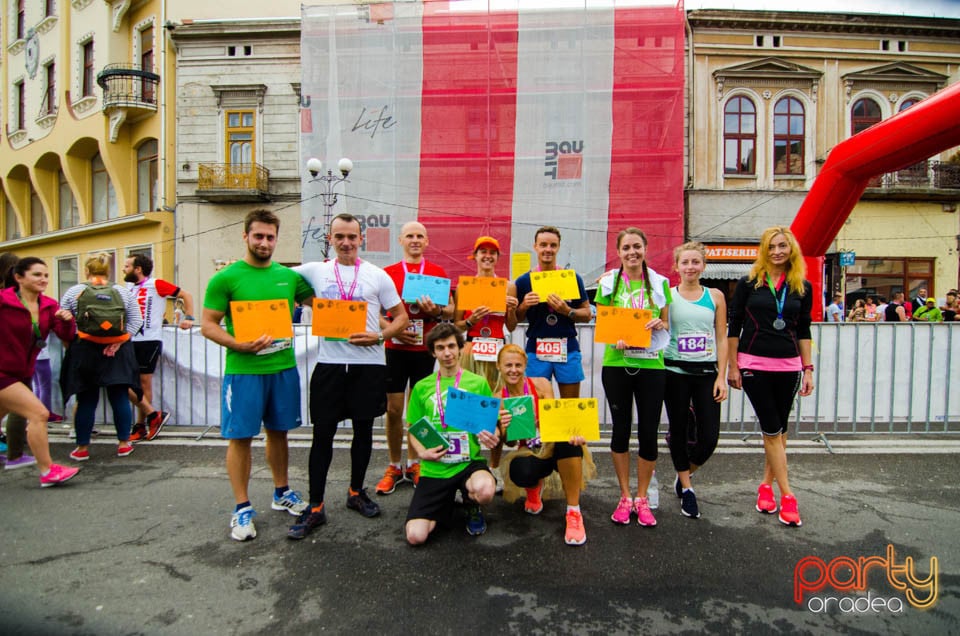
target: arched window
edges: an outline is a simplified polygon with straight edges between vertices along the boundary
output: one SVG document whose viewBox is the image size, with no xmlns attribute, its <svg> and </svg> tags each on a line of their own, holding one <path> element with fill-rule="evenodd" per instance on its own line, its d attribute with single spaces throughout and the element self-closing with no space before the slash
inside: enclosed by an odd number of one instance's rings
<svg viewBox="0 0 960 636">
<path fill-rule="evenodd" d="M 898 110 L 901 112 L 911 107 L 919 102 L 919 100 L 915 98 L 911 98 L 904 101 L 900 106 Z"/>
<path fill-rule="evenodd" d="M 117 198 L 111 180 L 101 156 L 98 152 L 91 160 L 93 204 L 93 222 L 95 222 L 119 217 Z"/>
<path fill-rule="evenodd" d="M 47 232 L 48 228 L 42 204 L 39 196 L 35 189 L 31 186 L 30 215 L 30 226 L 31 235 L 35 236 L 43 234 Z"/>
<path fill-rule="evenodd" d="M 4 210 L 5 214 L 4 233 L 4 240 L 11 240 L 21 238 L 21 234 L 18 220 L 13 205 L 4 192 L 5 209 Z"/>
<path fill-rule="evenodd" d="M 924 160 L 896 172 L 896 180 L 898 185 L 904 185 L 916 187 L 921 187 L 927 185 L 929 180 L 928 173 L 928 162 Z M 899 107 L 898 112 L 904 111 L 918 103 L 920 100 L 916 98 L 910 98 L 903 101 Z"/>
<path fill-rule="evenodd" d="M 736 96 L 729 100 L 724 109 L 724 175 L 738 174 L 751 175 L 755 174 L 756 120 L 756 109 L 752 101 L 748 97 Z"/>
<path fill-rule="evenodd" d="M 73 227 L 79 225 L 79 214 L 76 200 L 63 172 L 61 169 L 58 176 L 59 184 L 59 229 L 63 229 Z"/>
<path fill-rule="evenodd" d="M 138 187 L 138 212 L 155 211 L 158 207 L 158 145 L 156 140 L 149 140 L 140 146 L 137 152 L 138 169 L 137 173 Z"/>
<path fill-rule="evenodd" d="M 881 121 L 882 115 L 880 107 L 878 103 L 872 99 L 868 98 L 860 98 L 854 104 L 851 113 L 851 134 L 854 135 Z"/>
<path fill-rule="evenodd" d="M 774 111 L 774 175 L 804 175 L 804 157 L 805 117 L 803 105 L 799 100 L 793 97 L 784 97 L 776 103 Z"/>
</svg>

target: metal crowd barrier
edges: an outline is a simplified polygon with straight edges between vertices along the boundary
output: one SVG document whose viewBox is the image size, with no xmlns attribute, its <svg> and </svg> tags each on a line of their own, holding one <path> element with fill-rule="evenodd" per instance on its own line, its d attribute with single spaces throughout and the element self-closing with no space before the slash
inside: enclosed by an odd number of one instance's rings
<svg viewBox="0 0 960 636">
<path fill-rule="evenodd" d="M 815 376 L 816 389 L 811 397 L 799 398 L 791 416 L 796 425 L 791 434 L 818 437 L 843 434 L 937 433 L 960 433 L 960 381 L 952 382 L 952 367 L 960 362 L 960 325 L 953 323 L 815 323 L 813 327 Z M 163 355 L 154 379 L 154 405 L 173 414 L 168 425 L 201 426 L 216 433 L 219 429 L 221 380 L 224 369 L 224 348 L 204 339 L 196 327 L 188 331 L 165 325 Z M 600 399 L 602 432 L 609 432 L 611 424 L 601 381 L 602 345 L 594 342 L 594 324 L 578 325 L 586 378 L 580 394 Z M 760 434 L 755 414 L 743 392 L 731 390 L 721 412 L 721 434 L 745 436 Z M 317 357 L 317 338 L 309 334 L 308 325 L 295 325 L 295 350 L 302 383 L 301 409 L 304 423 L 309 424 L 309 378 Z M 55 378 L 59 375 L 60 346 L 54 337 L 50 339 Z M 108 421 L 106 400 L 101 401 L 99 421 Z M 525 325 L 519 325 L 512 338 L 522 342 Z M 661 433 L 667 430 L 665 410 L 661 420 Z"/>
</svg>

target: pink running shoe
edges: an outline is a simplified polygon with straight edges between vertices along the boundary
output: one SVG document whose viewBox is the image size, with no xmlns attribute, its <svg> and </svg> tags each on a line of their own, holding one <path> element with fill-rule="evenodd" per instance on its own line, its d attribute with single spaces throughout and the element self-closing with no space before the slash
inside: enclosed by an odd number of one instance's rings
<svg viewBox="0 0 960 636">
<path fill-rule="evenodd" d="M 784 524 L 789 526 L 796 527 L 802 526 L 802 522 L 799 515 L 798 508 L 798 504 L 794 495 L 784 495 L 781 499 L 781 504 L 780 508 L 779 521 Z"/>
<path fill-rule="evenodd" d="M 41 487 L 49 487 L 60 484 L 67 481 L 73 477 L 79 472 L 79 468 L 73 467 L 66 467 L 56 464 L 51 464 L 50 469 L 48 473 L 40 476 L 40 481 Z"/>
<path fill-rule="evenodd" d="M 774 495 L 772 485 L 762 483 L 758 488 L 758 496 L 756 506 L 756 510 L 759 512 L 769 514 L 773 514 L 777 512 L 777 504 Z"/>
<path fill-rule="evenodd" d="M 539 515 L 542 511 L 544 506 L 542 501 L 541 494 L 543 486 L 542 479 L 535 488 L 526 488 L 526 498 L 524 506 L 525 512 L 532 515 Z"/>
<path fill-rule="evenodd" d="M 621 498 L 616 509 L 611 516 L 611 520 L 615 523 L 622 525 L 627 525 L 630 523 L 630 519 L 633 507 L 633 500 L 628 497 L 621 497 Z"/>
<path fill-rule="evenodd" d="M 648 498 L 642 497 L 634 500 L 635 510 L 637 515 L 638 525 L 646 527 L 653 527 L 657 525 L 657 522 L 649 506 Z"/>
</svg>

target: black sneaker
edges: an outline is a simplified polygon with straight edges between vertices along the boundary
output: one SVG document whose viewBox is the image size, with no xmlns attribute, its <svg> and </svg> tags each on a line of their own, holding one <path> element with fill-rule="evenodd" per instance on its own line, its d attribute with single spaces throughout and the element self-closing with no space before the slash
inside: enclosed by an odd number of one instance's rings
<svg viewBox="0 0 960 636">
<path fill-rule="evenodd" d="M 351 509 L 355 510 L 365 517 L 371 518 L 380 515 L 380 507 L 367 496 L 366 489 L 362 489 L 356 494 L 349 494 L 346 502 L 346 506 Z"/>
<path fill-rule="evenodd" d="M 315 511 L 308 507 L 298 518 L 296 522 L 289 528 L 287 536 L 289 539 L 298 540 L 304 539 L 311 531 L 317 527 L 327 522 L 325 508 L 321 508 L 319 511 Z"/>
<path fill-rule="evenodd" d="M 467 507 L 466 532 L 472 536 L 476 536 L 484 534 L 487 528 L 484 516 L 481 507 L 475 504 Z"/>
<path fill-rule="evenodd" d="M 700 514 L 695 493 L 691 488 L 682 492 L 681 505 L 681 511 L 684 516 L 695 519 L 700 517 Z"/>
<path fill-rule="evenodd" d="M 675 479 L 674 487 L 677 498 L 682 498 L 683 494 L 682 493 L 682 485 L 679 479 L 678 475 Z"/>
</svg>

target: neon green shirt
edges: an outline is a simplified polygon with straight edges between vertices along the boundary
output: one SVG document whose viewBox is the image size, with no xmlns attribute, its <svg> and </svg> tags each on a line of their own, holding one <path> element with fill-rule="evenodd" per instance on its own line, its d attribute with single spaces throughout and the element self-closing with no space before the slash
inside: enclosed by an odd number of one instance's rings
<svg viewBox="0 0 960 636">
<path fill-rule="evenodd" d="M 621 278 L 617 283 L 614 293 L 605 296 L 599 288 L 595 297 L 595 302 L 599 305 L 630 308 L 634 306 L 634 299 L 639 305 L 641 297 L 643 298 L 642 307 L 652 311 L 652 318 L 659 318 L 662 310 L 653 301 L 643 282 L 639 280 L 630 280 L 628 293 L 626 281 Z M 626 355 L 624 350 L 618 350 L 612 343 L 605 346 L 602 365 L 612 367 L 646 368 L 651 369 L 664 369 L 663 350 L 648 355 L 653 357 L 633 357 Z M 672 298 L 668 281 L 664 278 L 663 285 L 663 293 L 669 305 Z M 639 352 L 632 355 L 645 355 Z"/>
</svg>

